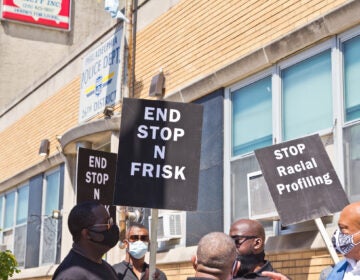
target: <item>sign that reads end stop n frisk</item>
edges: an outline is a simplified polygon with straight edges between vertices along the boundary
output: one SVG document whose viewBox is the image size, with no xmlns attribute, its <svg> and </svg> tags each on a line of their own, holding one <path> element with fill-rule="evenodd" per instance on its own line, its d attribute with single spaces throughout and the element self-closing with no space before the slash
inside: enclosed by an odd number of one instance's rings
<svg viewBox="0 0 360 280">
<path fill-rule="evenodd" d="M 77 175 L 77 203 L 92 200 L 96 200 L 105 205 L 113 205 L 113 198 L 116 170 L 116 162 L 117 154 L 82 148 L 78 148 Z"/>
<path fill-rule="evenodd" d="M 264 148 L 256 150 L 255 154 L 260 166 L 266 182 L 268 186 L 273 200 L 283 224 L 286 225 L 322 217 L 342 210 L 349 202 L 336 173 L 333 166 L 318 134 L 290 141 Z"/>
<path fill-rule="evenodd" d="M 196 210 L 197 204 L 199 177 L 203 106 L 195 104 L 124 98 L 122 112 L 117 165 L 117 172 L 114 199 L 114 204 L 140 207 L 181 210 Z"/>
</svg>

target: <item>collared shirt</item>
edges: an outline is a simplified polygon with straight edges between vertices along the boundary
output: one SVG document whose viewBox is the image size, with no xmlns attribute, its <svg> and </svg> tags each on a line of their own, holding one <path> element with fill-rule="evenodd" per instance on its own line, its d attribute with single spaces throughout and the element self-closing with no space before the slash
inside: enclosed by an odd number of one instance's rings
<svg viewBox="0 0 360 280">
<path fill-rule="evenodd" d="M 356 261 L 352 259 L 348 258 L 346 258 L 347 261 L 349 265 L 347 267 L 344 275 L 343 280 L 360 280 L 360 261 Z"/>
<path fill-rule="evenodd" d="M 265 261 L 265 264 L 259 269 L 253 272 L 250 272 L 246 274 L 241 277 L 234 278 L 234 280 L 247 279 L 268 279 L 270 278 L 261 275 L 262 272 L 265 271 L 274 271 L 274 270 L 270 262 L 269 261 Z"/>
<path fill-rule="evenodd" d="M 128 262 L 124 260 L 120 263 L 114 265 L 113 267 L 118 275 L 118 279 L 121 280 L 139 280 L 139 279 L 136 275 L 133 270 L 133 265 Z M 156 268 L 155 275 L 158 276 L 154 279 L 159 280 L 167 280 L 165 273 L 160 270 Z M 145 279 L 145 275 L 146 271 L 149 267 L 149 265 L 148 264 L 144 262 L 144 266 L 143 266 L 141 275 L 140 280 L 147 280 L 149 279 Z M 151 279 L 153 279 L 152 276 Z"/>
</svg>

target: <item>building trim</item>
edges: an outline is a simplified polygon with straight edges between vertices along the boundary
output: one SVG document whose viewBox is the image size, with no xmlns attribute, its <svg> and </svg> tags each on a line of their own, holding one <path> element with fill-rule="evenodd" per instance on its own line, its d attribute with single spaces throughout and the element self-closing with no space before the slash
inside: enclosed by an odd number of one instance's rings
<svg viewBox="0 0 360 280">
<path fill-rule="evenodd" d="M 100 119 L 81 124 L 66 131 L 61 137 L 60 142 L 63 152 L 65 155 L 77 153 L 76 147 L 76 143 L 85 141 L 92 143 L 98 143 L 103 141 L 107 139 L 110 139 L 112 132 L 120 130 L 120 115 L 116 115 L 111 118 L 107 119 Z"/>
<path fill-rule="evenodd" d="M 1 193 L 11 188 L 24 182 L 30 178 L 46 171 L 66 161 L 62 153 L 58 153 L 53 156 L 46 158 L 42 161 L 35 165 L 16 174 L 10 178 L 0 182 L 0 193 Z"/>
<path fill-rule="evenodd" d="M 351 1 L 329 13 L 263 47 L 258 49 L 210 74 L 196 79 L 181 88 L 167 94 L 165 99 L 170 101 L 185 102 L 190 102 L 206 95 L 222 87 L 226 87 L 257 72 L 269 67 L 293 54 L 310 47 L 313 45 L 347 30 L 360 23 L 360 1 Z"/>
</svg>

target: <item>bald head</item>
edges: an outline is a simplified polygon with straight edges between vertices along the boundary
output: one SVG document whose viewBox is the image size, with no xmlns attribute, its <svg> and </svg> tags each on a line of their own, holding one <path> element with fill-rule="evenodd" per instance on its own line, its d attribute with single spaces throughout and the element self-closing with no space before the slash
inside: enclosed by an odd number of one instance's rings
<svg viewBox="0 0 360 280">
<path fill-rule="evenodd" d="M 265 233 L 264 228 L 261 223 L 255 220 L 247 219 L 239 219 L 232 224 L 230 230 L 230 236 L 240 235 L 255 236 L 259 237 L 263 240 L 265 240 Z"/>
<path fill-rule="evenodd" d="M 344 207 L 340 215 L 339 221 L 338 223 L 340 228 L 346 228 L 349 232 L 350 233 L 354 233 L 360 230 L 360 202 L 354 202 Z"/>
<path fill-rule="evenodd" d="M 348 205 L 344 207 L 340 215 L 338 223 L 339 228 L 342 233 L 346 234 L 353 235 L 353 240 L 355 244 L 360 244 L 360 235 L 355 233 L 360 233 L 360 202 L 356 202 Z M 350 252 L 346 254 L 346 257 L 358 261 L 360 260 L 360 245 L 356 245 Z"/>
<path fill-rule="evenodd" d="M 232 267 L 237 256 L 236 249 L 235 245 L 233 241 L 227 234 L 220 232 L 212 232 L 202 237 L 198 244 L 197 253 L 197 271 L 214 275 L 231 275 Z"/>
<path fill-rule="evenodd" d="M 233 240 L 236 244 L 237 251 L 239 256 L 251 254 L 259 254 L 264 252 L 265 240 L 265 232 L 264 228 L 261 223 L 255 220 L 247 219 L 239 219 L 232 224 L 230 228 L 229 234 Z"/>
</svg>

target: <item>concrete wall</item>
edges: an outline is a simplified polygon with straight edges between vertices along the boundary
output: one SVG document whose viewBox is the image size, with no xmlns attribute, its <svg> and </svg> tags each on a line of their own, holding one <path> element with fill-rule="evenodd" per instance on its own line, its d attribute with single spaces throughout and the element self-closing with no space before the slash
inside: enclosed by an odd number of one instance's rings
<svg viewBox="0 0 360 280">
<path fill-rule="evenodd" d="M 1 21 L 0 30 L 0 44 L 1 48 L 0 55 L 0 86 L 0 112 L 17 99 L 30 94 L 36 87 L 39 83 L 42 77 L 47 76 L 56 65 L 63 62 L 68 57 L 75 52 L 77 48 L 93 41 L 113 26 L 116 21 L 104 10 L 104 1 L 98 1 L 76 0 L 78 1 L 72 1 L 71 12 L 71 28 L 70 32 L 32 26 L 11 21 Z"/>
<path fill-rule="evenodd" d="M 109 13 L 104 10 L 104 0 L 89 1 L 87 0 L 73 0 L 71 8 L 71 31 L 66 31 L 58 30 L 10 21 L 4 20 L 0 21 L 0 99 L 0 118 L 13 105 L 18 101 L 31 95 L 46 81 L 57 71 L 80 54 L 94 42 L 121 20 L 112 19 Z M 139 6 L 137 24 L 137 29 L 141 30 L 155 20 L 160 15 L 166 12 L 179 2 L 179 0 L 138 0 Z M 30 102 L 37 105 L 39 101 L 43 100 L 46 96 L 42 96 Z M 125 4 L 125 0 L 120 0 L 119 8 L 123 9 Z M 47 95 L 54 94 L 51 90 Z M 55 90 L 60 88 L 58 87 L 52 89 Z M 68 79 L 66 83 L 71 82 Z"/>
</svg>

